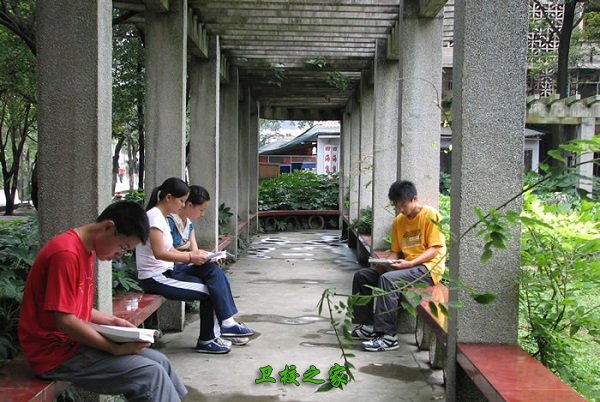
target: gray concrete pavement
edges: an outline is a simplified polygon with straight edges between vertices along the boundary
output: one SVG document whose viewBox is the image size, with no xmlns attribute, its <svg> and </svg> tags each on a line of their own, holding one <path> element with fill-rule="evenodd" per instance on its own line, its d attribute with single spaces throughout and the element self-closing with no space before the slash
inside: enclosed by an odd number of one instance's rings
<svg viewBox="0 0 600 402">
<path fill-rule="evenodd" d="M 316 306 L 323 291 L 328 288 L 336 288 L 339 293 L 350 293 L 353 272 L 359 268 L 353 253 L 339 238 L 337 230 L 314 232 L 289 232 L 254 236 L 249 252 L 227 268 L 239 311 L 237 318 L 259 332 L 247 346 L 234 347 L 228 355 L 209 355 L 196 353 L 192 350 L 199 332 L 199 322 L 195 313 L 181 333 L 166 333 L 161 339 L 163 346 L 161 350 L 169 356 L 190 392 L 185 401 L 209 401 L 222 402 L 245 401 L 291 401 L 295 402 L 322 401 L 443 401 L 442 371 L 430 369 L 427 362 L 428 352 L 418 351 L 410 334 L 401 336 L 400 349 L 387 352 L 363 352 L 358 341 L 353 342 L 351 353 L 357 355 L 349 360 L 356 367 L 354 371 L 355 379 L 341 390 L 336 389 L 323 393 L 314 393 L 319 386 L 303 381 L 303 374 L 313 364 L 320 372 L 316 379 L 327 379 L 329 370 L 335 363 L 344 364 L 327 316 L 318 317 Z M 298 385 L 281 383 L 279 373 L 287 366 L 296 365 Z M 274 382 L 255 383 L 261 376 L 261 368 L 271 365 Z"/>
</svg>

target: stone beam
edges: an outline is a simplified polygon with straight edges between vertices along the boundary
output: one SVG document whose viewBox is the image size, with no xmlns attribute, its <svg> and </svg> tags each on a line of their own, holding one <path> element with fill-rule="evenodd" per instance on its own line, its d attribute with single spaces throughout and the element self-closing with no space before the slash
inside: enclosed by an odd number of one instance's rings
<svg viewBox="0 0 600 402">
<path fill-rule="evenodd" d="M 164 13 L 168 11 L 169 11 L 169 0 L 144 0 L 145 5 L 147 10 L 154 13 Z"/>
<path fill-rule="evenodd" d="M 198 22 L 198 17 L 190 8 L 188 11 L 188 51 L 195 56 L 206 59 L 208 56 L 208 35 L 202 24 Z"/>
<path fill-rule="evenodd" d="M 342 117 L 343 109 L 306 109 L 298 108 L 276 107 L 264 105 L 261 104 L 261 118 L 265 119 L 280 120 L 310 120 L 314 121 L 333 120 L 340 120 Z"/>
<path fill-rule="evenodd" d="M 428 18 L 435 18 L 443 8 L 447 0 L 419 0 L 419 17 Z"/>
</svg>

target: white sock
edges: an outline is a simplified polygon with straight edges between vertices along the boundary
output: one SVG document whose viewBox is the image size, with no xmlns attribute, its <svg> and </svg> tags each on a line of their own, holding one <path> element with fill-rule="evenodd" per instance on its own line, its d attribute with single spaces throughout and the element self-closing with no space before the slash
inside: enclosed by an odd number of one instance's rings
<svg viewBox="0 0 600 402">
<path fill-rule="evenodd" d="M 209 343 L 214 341 L 216 339 L 214 339 L 206 341 L 198 340 L 198 344 L 203 345 L 209 344 Z"/>
<path fill-rule="evenodd" d="M 223 321 L 221 325 L 226 328 L 228 328 L 237 325 L 237 323 L 234 319 L 233 317 L 229 317 Z"/>
</svg>

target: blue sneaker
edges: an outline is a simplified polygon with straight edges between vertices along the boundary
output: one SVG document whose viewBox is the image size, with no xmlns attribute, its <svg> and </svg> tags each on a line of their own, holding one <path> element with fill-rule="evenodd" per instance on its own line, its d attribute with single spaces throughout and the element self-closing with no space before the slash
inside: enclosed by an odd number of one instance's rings
<svg viewBox="0 0 600 402">
<path fill-rule="evenodd" d="M 199 353 L 220 354 L 225 354 L 230 352 L 230 347 L 220 343 L 214 339 L 206 343 L 201 343 L 201 341 L 198 341 L 196 346 L 195 351 Z"/>
<path fill-rule="evenodd" d="M 246 337 L 254 335 L 255 331 L 251 329 L 241 322 L 233 326 L 227 327 L 221 326 L 221 337 Z"/>
</svg>

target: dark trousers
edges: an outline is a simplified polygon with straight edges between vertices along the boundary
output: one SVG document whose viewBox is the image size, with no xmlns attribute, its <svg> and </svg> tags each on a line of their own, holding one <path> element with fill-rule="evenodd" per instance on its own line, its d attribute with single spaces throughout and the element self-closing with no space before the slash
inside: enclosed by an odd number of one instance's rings
<svg viewBox="0 0 600 402">
<path fill-rule="evenodd" d="M 418 265 L 409 269 L 391 270 L 382 274 L 376 270 L 369 267 L 361 269 L 355 273 L 353 280 L 353 294 L 372 295 L 372 290 L 365 285 L 374 286 L 389 292 L 399 288 L 401 286 L 395 281 L 406 282 L 419 281 L 432 286 L 433 282 L 428 270 L 424 265 Z M 353 323 L 357 324 L 374 325 L 374 331 L 379 333 L 396 334 L 397 318 L 400 292 L 393 292 L 384 296 L 377 297 L 375 304 L 373 298 L 367 305 L 361 306 L 354 306 L 354 316 Z"/>
<path fill-rule="evenodd" d="M 147 293 L 159 294 L 171 300 L 194 301 L 200 301 L 200 340 L 210 340 L 214 338 L 214 314 L 220 322 L 235 315 L 237 310 L 231 291 L 229 282 L 225 274 L 217 264 L 208 263 L 201 266 L 195 265 L 177 264 L 172 271 L 165 271 L 163 274 L 139 281 L 141 288 Z"/>
</svg>

